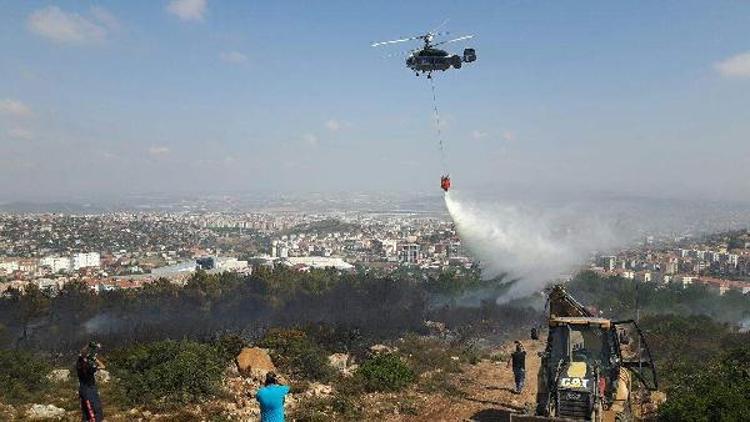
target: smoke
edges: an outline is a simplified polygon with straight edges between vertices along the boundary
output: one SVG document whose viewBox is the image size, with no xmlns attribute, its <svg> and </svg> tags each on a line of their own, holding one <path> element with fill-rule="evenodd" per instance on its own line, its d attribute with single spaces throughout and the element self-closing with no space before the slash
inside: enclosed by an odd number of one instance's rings
<svg viewBox="0 0 750 422">
<path fill-rule="evenodd" d="M 84 323 L 83 326 L 87 334 L 92 335 L 98 335 L 111 333 L 115 333 L 123 327 L 123 322 L 115 317 L 106 313 L 101 313 L 91 318 Z"/>
<path fill-rule="evenodd" d="M 739 324 L 739 332 L 742 333 L 746 333 L 750 332 L 750 317 L 748 317 L 744 319 L 740 321 L 739 320 L 738 326 Z"/>
<path fill-rule="evenodd" d="M 525 296 L 541 289 L 549 282 L 569 274 L 585 262 L 593 252 L 612 250 L 624 237 L 616 235 L 613 225 L 573 207 L 565 207 L 553 209 L 512 204 L 485 202 L 475 202 L 461 198 L 454 190 L 445 194 L 445 203 L 462 241 L 473 256 L 478 259 L 484 276 L 489 277 L 506 274 L 512 279 L 518 279 L 505 294 L 498 298 L 498 303 Z"/>
</svg>

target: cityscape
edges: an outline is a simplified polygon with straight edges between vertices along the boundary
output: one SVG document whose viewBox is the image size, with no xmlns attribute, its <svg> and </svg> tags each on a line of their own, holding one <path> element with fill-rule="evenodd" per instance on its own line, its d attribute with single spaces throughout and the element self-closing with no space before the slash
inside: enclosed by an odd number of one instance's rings
<svg viewBox="0 0 750 422">
<path fill-rule="evenodd" d="M 401 269 L 417 269 L 422 272 L 436 274 L 447 270 L 466 271 L 479 264 L 462 243 L 451 220 L 445 216 L 416 213 L 382 213 L 338 212 L 333 214 L 271 213 L 135 213 L 122 212 L 98 215 L 36 214 L 0 214 L 0 291 L 21 290 L 32 284 L 40 289 L 55 292 L 71 281 L 83 282 L 95 291 L 136 288 L 163 278 L 180 285 L 197 270 L 251 274 L 254 267 L 286 266 L 296 271 L 331 268 L 348 272 L 374 272 L 388 274 Z M 589 267 L 596 272 L 659 285 L 705 284 L 722 293 L 731 290 L 750 293 L 750 234 L 736 230 L 731 233 L 670 238 L 646 236 L 641 243 L 609 255 L 593 254 L 570 273 Z"/>
</svg>

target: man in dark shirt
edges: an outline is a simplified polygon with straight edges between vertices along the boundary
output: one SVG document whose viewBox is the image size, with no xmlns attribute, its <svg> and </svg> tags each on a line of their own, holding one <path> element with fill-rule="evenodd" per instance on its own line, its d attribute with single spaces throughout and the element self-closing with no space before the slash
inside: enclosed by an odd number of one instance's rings
<svg viewBox="0 0 750 422">
<path fill-rule="evenodd" d="M 525 376 L 525 362 L 526 352 L 521 342 L 516 340 L 516 350 L 511 355 L 511 360 L 508 361 L 508 367 L 512 364 L 516 390 L 516 394 L 520 394 L 524 388 Z"/>
<path fill-rule="evenodd" d="M 86 422 L 102 422 L 104 415 L 96 384 L 95 374 L 97 370 L 105 368 L 96 355 L 101 345 L 92 341 L 87 347 L 82 350 L 78 357 L 76 365 L 76 369 L 79 381 L 79 394 L 83 419 Z"/>
</svg>

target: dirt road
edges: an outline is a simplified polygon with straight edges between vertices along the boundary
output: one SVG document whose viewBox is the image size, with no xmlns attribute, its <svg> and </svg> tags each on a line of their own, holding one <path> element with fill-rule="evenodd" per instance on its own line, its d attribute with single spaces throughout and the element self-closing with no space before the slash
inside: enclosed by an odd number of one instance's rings
<svg viewBox="0 0 750 422">
<path fill-rule="evenodd" d="M 536 352 L 542 351 L 544 347 L 544 341 L 523 340 L 527 352 L 526 363 L 526 386 L 520 395 L 514 393 L 514 379 L 512 369 L 507 367 L 505 362 L 497 363 L 485 360 L 469 368 L 460 377 L 459 386 L 465 397 L 442 398 L 429 402 L 429 409 L 424 409 L 419 415 L 403 419 L 416 422 L 439 421 L 504 421 L 509 419 L 507 415 L 509 411 L 524 413 L 525 408 L 532 413 L 535 406 L 537 382 L 536 376 L 541 361 Z"/>
</svg>

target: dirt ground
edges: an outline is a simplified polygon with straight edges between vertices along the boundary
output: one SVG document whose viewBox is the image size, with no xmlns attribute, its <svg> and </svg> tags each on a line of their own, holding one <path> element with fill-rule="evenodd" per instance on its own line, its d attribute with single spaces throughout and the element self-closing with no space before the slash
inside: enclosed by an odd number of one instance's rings
<svg viewBox="0 0 750 422">
<path fill-rule="evenodd" d="M 544 341 L 522 340 L 527 351 L 526 362 L 526 386 L 520 395 L 514 393 L 514 379 L 512 369 L 507 367 L 505 362 L 498 363 L 483 359 L 479 364 L 469 367 L 461 376 L 459 386 L 464 396 L 451 399 L 443 397 L 431 397 L 418 412 L 419 416 L 402 416 L 396 420 L 416 422 L 439 421 L 479 421 L 483 422 L 508 420 L 508 412 L 533 412 L 535 406 L 537 382 L 536 376 L 540 363 L 540 359 L 536 353 L 544 349 Z"/>
</svg>

